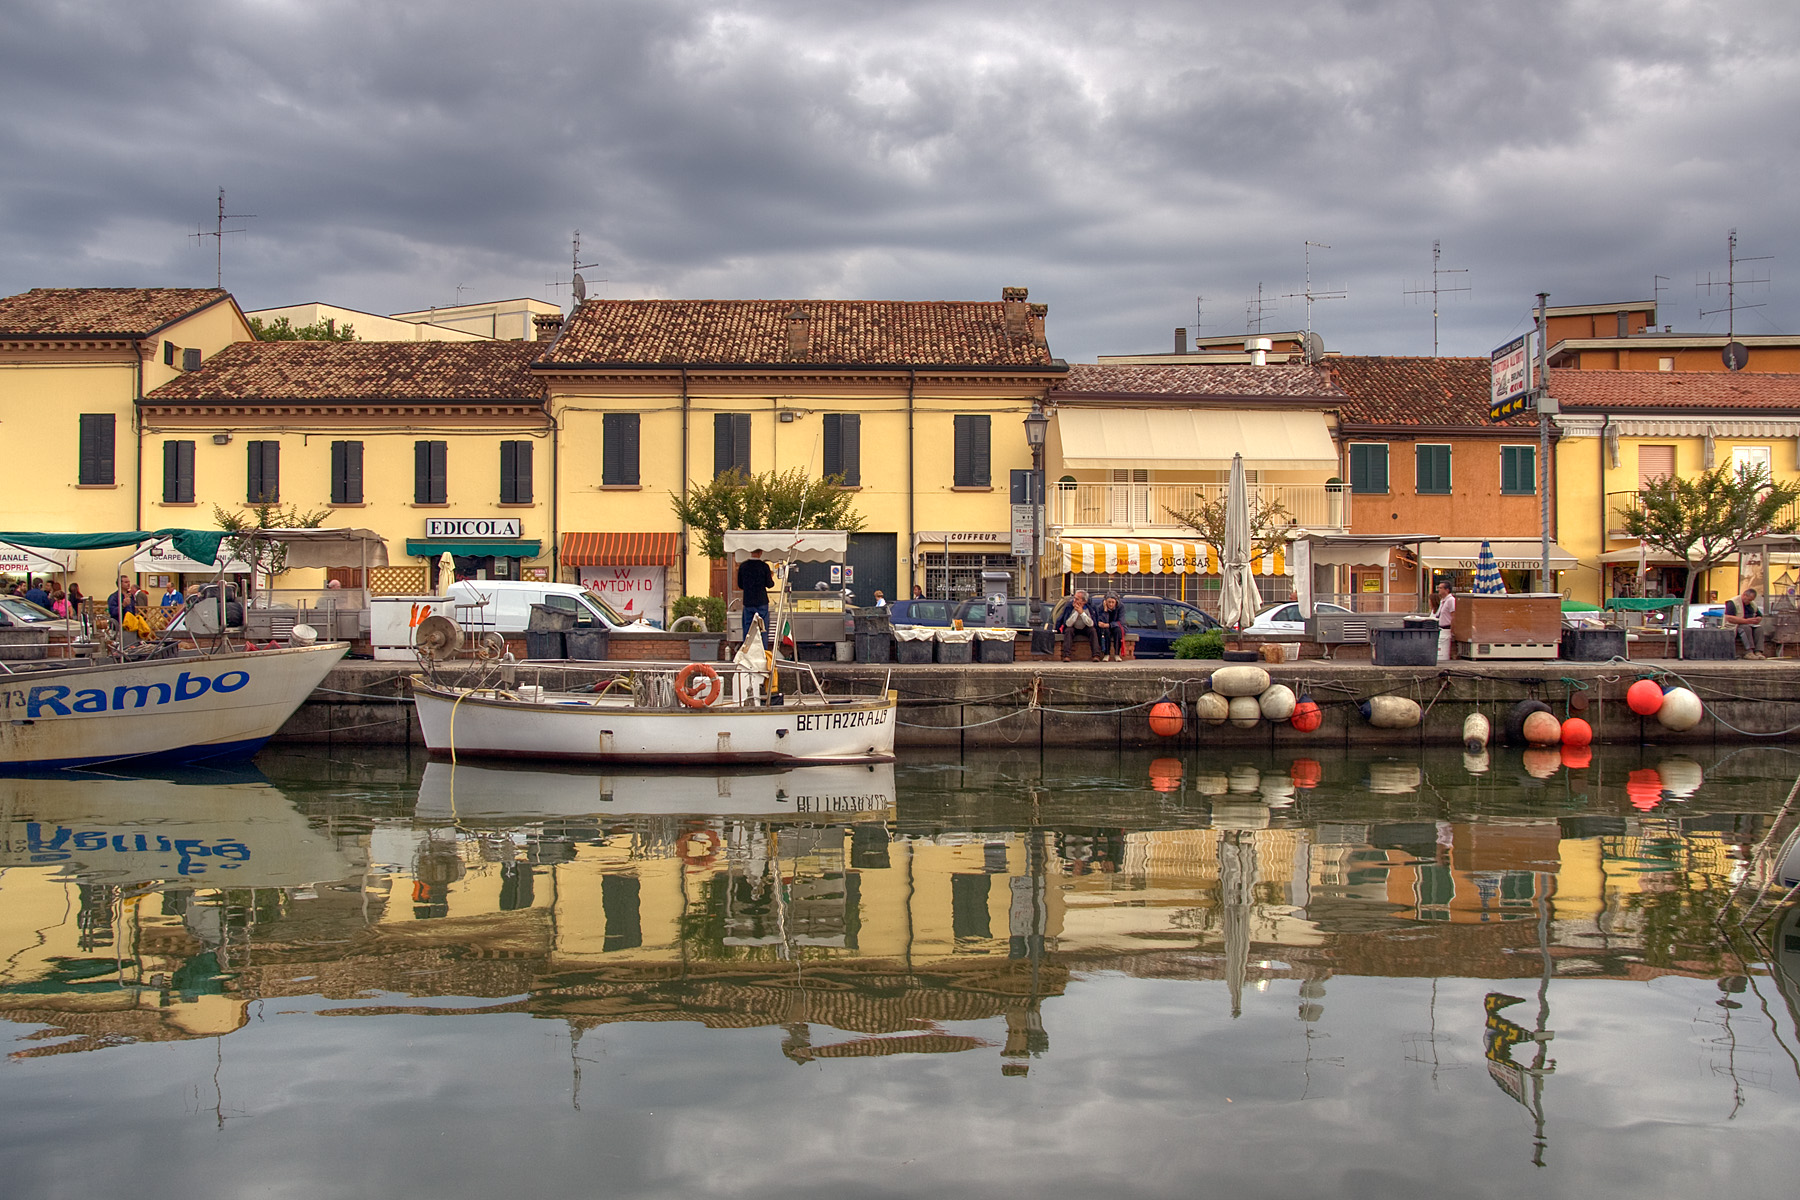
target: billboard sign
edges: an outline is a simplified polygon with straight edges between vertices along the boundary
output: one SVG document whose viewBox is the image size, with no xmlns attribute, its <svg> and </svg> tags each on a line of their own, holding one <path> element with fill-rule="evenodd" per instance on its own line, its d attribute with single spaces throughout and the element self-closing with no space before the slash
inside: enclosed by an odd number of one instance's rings
<svg viewBox="0 0 1800 1200">
<path fill-rule="evenodd" d="M 1536 332 L 1531 330 L 1494 350 L 1491 355 L 1491 373 L 1490 420 L 1500 421 L 1527 410 L 1531 393 L 1536 383 L 1534 364 Z"/>
</svg>

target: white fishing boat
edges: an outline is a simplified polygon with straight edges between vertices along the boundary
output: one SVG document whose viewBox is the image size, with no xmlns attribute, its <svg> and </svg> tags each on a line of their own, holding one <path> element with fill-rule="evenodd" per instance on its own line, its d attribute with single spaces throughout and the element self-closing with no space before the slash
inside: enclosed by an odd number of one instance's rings
<svg viewBox="0 0 1800 1200">
<path fill-rule="evenodd" d="M 723 773 L 714 771 L 659 770 L 653 773 L 590 767 L 537 768 L 434 761 L 426 765 L 414 814 L 416 818 L 477 821 L 587 816 L 652 816 L 751 817 L 762 820 L 785 818 L 825 822 L 890 818 L 895 804 L 895 780 L 893 763 L 845 764 L 768 769 L 744 768 Z"/>
<path fill-rule="evenodd" d="M 449 618 L 433 616 L 419 627 L 414 643 L 428 671 L 411 679 L 423 740 L 432 753 L 453 758 L 488 757 L 595 762 L 687 764 L 805 764 L 882 762 L 893 759 L 898 694 L 884 687 L 878 695 L 827 695 L 813 671 L 803 664 L 772 664 L 761 651 L 743 652 L 731 663 L 607 662 L 586 670 L 559 667 L 552 677 L 580 678 L 579 689 L 523 682 L 521 667 L 492 660 L 473 687 L 434 677 L 434 665 L 461 647 L 461 632 Z M 759 622 L 746 646 L 761 644 Z"/>
</svg>

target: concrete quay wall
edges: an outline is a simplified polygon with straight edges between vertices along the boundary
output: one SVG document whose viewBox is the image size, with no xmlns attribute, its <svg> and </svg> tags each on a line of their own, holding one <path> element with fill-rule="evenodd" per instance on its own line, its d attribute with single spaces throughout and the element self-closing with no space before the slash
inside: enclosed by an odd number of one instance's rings
<svg viewBox="0 0 1800 1200">
<path fill-rule="evenodd" d="M 1800 738 L 1800 660 L 1754 662 L 1649 661 L 1597 664 L 1568 662 L 1462 663 L 1410 668 L 1375 667 L 1365 663 L 1305 662 L 1266 664 L 1272 679 L 1314 699 L 1323 708 L 1323 725 L 1312 734 L 1264 722 L 1251 729 L 1197 724 L 1190 702 L 1204 690 L 1217 661 L 905 666 L 818 663 L 813 669 L 829 690 L 873 691 L 885 681 L 900 694 L 898 745 L 948 748 L 1161 746 L 1174 750 L 1206 747 L 1405 746 L 1460 744 L 1464 718 L 1477 710 L 1491 718 L 1498 743 L 1507 713 L 1522 699 L 1543 699 L 1558 716 L 1580 716 L 1593 726 L 1596 742 L 1665 744 L 1783 742 Z M 337 745 L 422 745 L 406 682 L 409 664 L 351 661 L 340 664 L 282 730 L 277 741 Z M 1707 712 L 1696 729 L 1678 733 L 1631 713 L 1624 692 L 1639 677 L 1675 672 L 1699 693 Z M 1372 695 L 1408 695 L 1426 711 L 1420 727 L 1388 731 L 1370 727 L 1355 706 Z M 1148 730 L 1148 705 L 1165 696 L 1184 703 L 1187 720 L 1181 736 L 1164 740 Z M 530 663 L 519 666 L 519 681 L 554 688 L 592 675 L 592 670 Z M 448 667 L 446 677 L 475 680 L 481 668 L 473 663 Z"/>
</svg>

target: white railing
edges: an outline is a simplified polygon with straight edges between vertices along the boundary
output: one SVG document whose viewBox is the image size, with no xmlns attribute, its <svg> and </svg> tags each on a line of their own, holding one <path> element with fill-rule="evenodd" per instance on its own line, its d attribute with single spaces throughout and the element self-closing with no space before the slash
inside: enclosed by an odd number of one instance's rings
<svg viewBox="0 0 1800 1200">
<path fill-rule="evenodd" d="M 1052 484 L 1047 495 L 1048 523 L 1053 526 L 1107 527 L 1124 531 L 1151 531 L 1171 533 L 1185 528 L 1172 513 L 1192 511 L 1225 500 L 1227 483 L 1077 483 Z M 1347 518 L 1344 492 L 1321 484 L 1259 484 L 1250 486 L 1253 512 L 1278 504 L 1282 511 L 1280 522 L 1316 529 L 1343 529 Z"/>
<path fill-rule="evenodd" d="M 1359 592 L 1331 593 L 1319 592 L 1314 595 L 1315 602 L 1336 604 L 1359 613 L 1394 613 L 1409 614 L 1430 611 L 1429 606 L 1422 606 L 1418 595 L 1414 592 Z"/>
</svg>

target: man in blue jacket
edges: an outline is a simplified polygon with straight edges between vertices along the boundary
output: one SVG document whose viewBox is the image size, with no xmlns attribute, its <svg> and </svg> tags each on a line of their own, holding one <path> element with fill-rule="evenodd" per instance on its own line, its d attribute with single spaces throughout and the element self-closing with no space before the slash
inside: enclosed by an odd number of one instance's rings
<svg viewBox="0 0 1800 1200">
<path fill-rule="evenodd" d="M 1079 589 L 1073 593 L 1069 606 L 1063 612 L 1057 627 L 1062 636 L 1062 647 L 1061 661 L 1066 662 L 1071 661 L 1074 641 L 1077 636 L 1085 637 L 1091 644 L 1093 662 L 1102 660 L 1097 614 L 1085 590 Z"/>
</svg>

